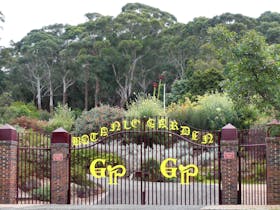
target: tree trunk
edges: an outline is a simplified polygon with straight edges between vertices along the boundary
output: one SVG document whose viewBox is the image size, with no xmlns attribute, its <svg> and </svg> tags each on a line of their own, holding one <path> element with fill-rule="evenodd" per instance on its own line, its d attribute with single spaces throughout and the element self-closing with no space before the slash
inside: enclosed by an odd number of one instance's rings
<svg viewBox="0 0 280 210">
<path fill-rule="evenodd" d="M 40 78 L 37 78 L 37 105 L 39 110 L 43 109 L 42 108 L 41 101 L 41 83 Z"/>
<path fill-rule="evenodd" d="M 53 113 L 54 109 L 53 94 L 53 90 L 51 82 L 50 84 L 50 91 L 49 89 L 50 93 L 50 102 L 49 103 L 50 113 Z"/>
<path fill-rule="evenodd" d="M 64 106 L 65 106 L 67 102 L 67 89 L 66 84 L 65 77 L 62 78 L 63 88 L 63 103 L 62 101 L 63 105 Z"/>
<path fill-rule="evenodd" d="M 99 104 L 99 99 L 100 85 L 99 78 L 96 74 L 95 76 L 95 106 L 96 108 Z"/>
<path fill-rule="evenodd" d="M 84 108 L 87 112 L 88 108 L 88 87 L 89 75 L 89 71 L 87 67 L 85 69 L 85 90 L 84 88 L 85 94 L 85 99 L 84 97 L 85 106 Z"/>
<path fill-rule="evenodd" d="M 53 113 L 54 106 L 53 97 L 53 90 L 51 78 L 51 73 L 49 69 L 49 95 L 50 93 L 49 100 L 49 107 L 50 113 Z"/>
</svg>

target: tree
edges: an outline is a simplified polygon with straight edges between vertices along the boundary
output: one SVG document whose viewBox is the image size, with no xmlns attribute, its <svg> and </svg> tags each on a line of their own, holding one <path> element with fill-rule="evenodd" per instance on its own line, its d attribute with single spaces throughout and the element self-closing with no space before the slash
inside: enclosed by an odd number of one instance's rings
<svg viewBox="0 0 280 210">
<path fill-rule="evenodd" d="M 232 47 L 233 57 L 233 61 L 228 64 L 229 73 L 227 79 L 227 90 L 229 93 L 231 98 L 240 105 L 249 103 L 256 104 L 260 109 L 269 110 L 272 108 L 278 112 L 280 111 L 280 96 L 279 92 L 280 84 L 280 73 L 279 69 L 280 65 L 278 55 L 279 57 L 279 46 L 270 46 L 265 42 L 265 38 L 253 30 L 247 32 L 236 45 Z"/>
<path fill-rule="evenodd" d="M 42 107 L 42 98 L 43 94 L 49 94 L 49 108 L 52 113 L 54 105 L 53 99 L 54 95 L 54 86 L 53 76 L 55 68 L 57 61 L 57 54 L 59 50 L 60 44 L 60 40 L 54 35 L 43 30 L 33 30 L 16 45 L 17 53 L 21 71 L 23 76 L 26 77 L 27 81 L 31 83 L 31 87 L 35 87 L 36 91 L 37 105 L 40 110 Z M 49 27 L 44 30 L 51 30 Z"/>
</svg>

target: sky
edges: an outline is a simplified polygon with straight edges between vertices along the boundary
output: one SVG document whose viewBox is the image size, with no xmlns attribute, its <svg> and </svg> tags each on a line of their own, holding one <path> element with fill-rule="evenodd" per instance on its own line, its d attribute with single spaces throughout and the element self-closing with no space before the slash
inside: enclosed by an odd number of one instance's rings
<svg viewBox="0 0 280 210">
<path fill-rule="evenodd" d="M 86 21 L 85 14 L 95 12 L 105 15 L 116 16 L 120 13 L 123 6 L 128 3 L 133 3 L 137 2 L 158 8 L 163 11 L 169 12 L 175 16 L 179 22 L 186 23 L 194 19 L 193 18 L 202 16 L 210 18 L 228 12 L 236 14 L 237 13 L 256 18 L 260 16 L 263 12 L 268 11 L 276 12 L 280 13 L 280 0 L 136 0 L 132 1 L 126 0 L 0 0 L 0 11 L 5 15 L 5 23 L 0 22 L 1 29 L 0 30 L 0 46 L 8 47 L 11 40 L 15 42 L 19 41 L 29 32 L 34 29 L 39 29 L 45 26 L 57 23 L 76 25 Z"/>
</svg>

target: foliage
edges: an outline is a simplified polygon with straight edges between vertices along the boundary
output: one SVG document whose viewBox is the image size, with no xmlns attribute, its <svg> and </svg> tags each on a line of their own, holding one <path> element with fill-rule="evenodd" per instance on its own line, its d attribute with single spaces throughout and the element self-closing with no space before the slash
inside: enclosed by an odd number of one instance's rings
<svg viewBox="0 0 280 210">
<path fill-rule="evenodd" d="M 63 106 L 59 104 L 55 109 L 54 116 L 49 120 L 48 124 L 45 128 L 45 129 L 47 132 L 51 132 L 60 127 L 61 127 L 68 131 L 71 131 L 74 123 L 74 116 L 73 112 L 67 105 Z"/>
<path fill-rule="evenodd" d="M 24 116 L 32 118 L 37 118 L 39 117 L 39 113 L 34 105 L 30 103 L 26 104 L 22 102 L 13 102 L 8 106 L 4 107 L 4 109 L 2 109 L 2 120 L 8 122 L 16 118 L 18 118 Z"/>
<path fill-rule="evenodd" d="M 188 98 L 185 98 L 185 102 L 180 104 L 181 103 L 174 103 L 170 104 L 167 108 L 167 114 L 168 118 L 173 119 L 171 120 L 175 120 L 180 124 L 186 124 L 188 117 L 188 111 L 192 109 L 193 108 L 193 104 L 191 102 Z"/>
<path fill-rule="evenodd" d="M 209 129 L 213 130 L 217 129 L 218 130 L 228 123 L 231 123 L 235 126 L 239 128 L 247 128 L 254 124 L 257 119 L 258 114 L 258 110 L 253 106 L 245 106 L 241 108 L 236 108 L 233 103 L 227 95 L 223 94 L 215 93 L 217 94 L 207 94 L 203 96 L 199 96 L 197 102 L 191 103 L 187 98 L 185 103 L 181 104 L 172 104 L 168 107 L 167 112 L 167 116 L 178 121 L 179 123 L 188 124 L 196 128 L 203 129 Z"/>
<path fill-rule="evenodd" d="M 280 14 L 273 12 L 265 12 L 258 18 L 252 18 L 239 14 L 225 13 L 212 18 L 198 17 L 186 24 L 178 22 L 173 15 L 147 5 L 136 3 L 131 3 L 124 5 L 120 14 L 115 17 L 105 16 L 95 13 L 88 13 L 86 22 L 76 25 L 55 24 L 31 31 L 21 40 L 10 47 L 0 49 L 0 93 L 10 91 L 13 100 L 26 102 L 34 101 L 38 108 L 46 108 L 52 112 L 53 102 L 67 103 L 74 109 L 87 110 L 92 106 L 97 107 L 102 103 L 106 104 L 123 106 L 135 92 L 143 92 L 148 94 L 153 92 L 152 84 L 161 74 L 165 75 L 164 83 L 168 94 L 168 103 L 183 103 L 186 96 L 192 101 L 197 101 L 197 96 L 217 92 L 226 92 L 236 105 L 241 107 L 250 103 L 266 111 L 272 110 L 278 113 L 279 107 L 278 85 L 279 54 Z M 1 123 L 10 119 L 4 119 L 0 107 Z M 43 114 L 40 119 L 47 120 L 48 116 Z"/>
<path fill-rule="evenodd" d="M 75 121 L 75 127 L 74 132 L 77 134 L 88 134 L 93 131 L 98 131 L 101 126 L 108 126 L 114 121 L 122 119 L 124 116 L 124 110 L 120 108 L 116 107 L 111 107 L 108 105 L 101 105 L 100 107 L 96 107 L 92 109 L 89 111 L 84 111 L 80 117 Z"/>
<path fill-rule="evenodd" d="M 146 118 L 160 116 L 165 116 L 165 113 L 161 102 L 157 99 L 153 97 L 149 96 L 140 96 L 135 100 L 137 101 L 133 102 L 129 105 L 128 104 L 128 109 L 126 113 L 126 117 L 133 118 Z"/>
<path fill-rule="evenodd" d="M 11 94 L 9 92 L 5 92 L 0 95 L 0 123 L 5 123 L 10 119 L 7 119 L 7 115 L 5 113 L 10 105 L 13 101 Z"/>
<path fill-rule="evenodd" d="M 88 173 L 89 174 L 90 174 L 89 169 L 91 163 L 94 159 L 98 159 L 98 158 L 107 160 L 106 161 L 106 165 L 101 167 L 105 167 L 108 165 L 113 165 L 111 166 L 120 165 L 124 165 L 124 161 L 121 158 L 114 154 L 110 153 L 104 153 L 98 152 L 95 150 L 91 148 L 88 149 L 74 150 L 73 151 L 75 152 L 72 152 L 71 157 L 71 182 L 73 182 L 79 185 L 84 186 L 92 186 L 93 182 L 86 178 Z"/>
<path fill-rule="evenodd" d="M 160 171 L 160 164 L 157 160 L 151 159 L 149 159 L 142 164 L 141 168 L 143 172 L 147 173 L 147 175 L 144 175 L 143 178 L 146 181 L 156 182 L 163 181 L 164 179 L 164 178 Z"/>
<path fill-rule="evenodd" d="M 33 198 L 37 199 L 41 201 L 50 201 L 50 197 L 51 193 L 50 192 L 50 185 L 46 185 L 48 186 L 44 186 L 36 189 L 33 189 L 31 193 L 33 197 Z"/>
<path fill-rule="evenodd" d="M 25 116 L 21 116 L 23 117 L 19 117 L 11 121 L 12 126 L 13 125 L 17 125 L 23 128 L 28 129 L 32 129 L 34 131 L 40 132 L 42 133 L 47 125 L 47 121 L 42 121 L 32 118 L 27 117 Z"/>
<path fill-rule="evenodd" d="M 49 120 L 51 117 L 51 115 L 48 111 L 44 110 L 38 110 L 39 114 L 39 120 L 45 121 L 49 121 Z"/>
<path fill-rule="evenodd" d="M 280 125 L 270 125 L 268 129 L 268 135 L 271 137 L 280 137 Z"/>
</svg>

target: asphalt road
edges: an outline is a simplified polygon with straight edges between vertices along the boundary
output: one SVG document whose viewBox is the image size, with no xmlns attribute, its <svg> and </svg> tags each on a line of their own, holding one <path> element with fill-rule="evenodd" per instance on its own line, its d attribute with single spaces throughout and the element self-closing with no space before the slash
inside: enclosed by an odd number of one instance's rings
<svg viewBox="0 0 280 210">
<path fill-rule="evenodd" d="M 142 181 L 132 180 L 128 178 L 119 179 L 117 185 L 109 185 L 107 178 L 102 179 L 98 179 L 92 180 L 96 183 L 103 186 L 106 192 L 107 193 L 99 194 L 82 199 L 71 196 L 71 204 L 75 204 L 100 205 L 98 204 L 107 205 L 121 204 L 132 205 L 139 205 L 143 204 L 148 205 L 197 205 L 201 206 L 218 204 L 218 195 L 219 193 L 217 184 L 204 184 L 196 182 L 186 185 L 182 185 L 176 182 L 148 182 Z"/>
</svg>

